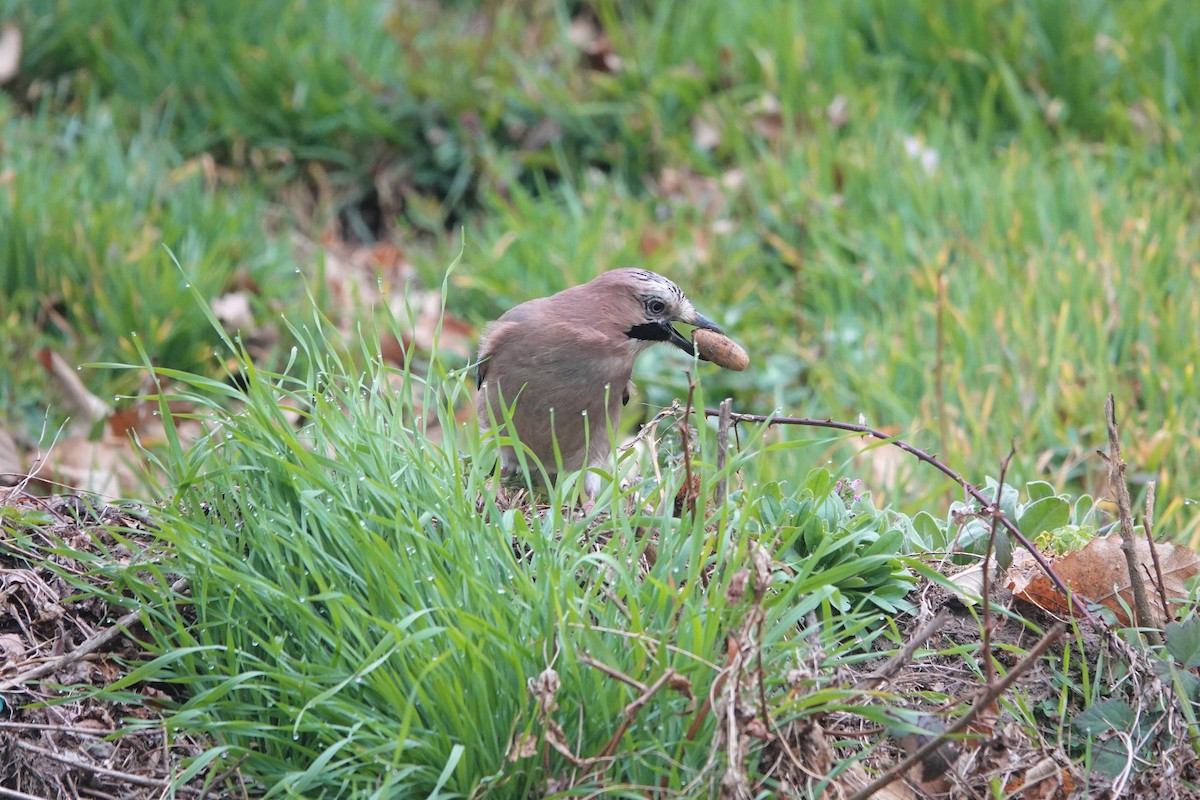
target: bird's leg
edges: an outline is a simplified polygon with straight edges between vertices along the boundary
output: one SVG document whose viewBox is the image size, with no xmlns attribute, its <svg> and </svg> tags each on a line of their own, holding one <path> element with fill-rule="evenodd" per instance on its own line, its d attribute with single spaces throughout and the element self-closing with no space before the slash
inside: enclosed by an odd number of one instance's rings
<svg viewBox="0 0 1200 800">
<path fill-rule="evenodd" d="M 496 482 L 496 497 L 498 503 L 503 503 L 502 507 L 507 507 L 510 500 L 506 485 L 512 481 L 514 476 L 518 474 L 519 466 L 516 459 L 515 452 L 509 447 L 502 447 L 500 455 L 500 480 Z"/>
<path fill-rule="evenodd" d="M 595 499 L 599 492 L 601 487 L 600 474 L 590 470 L 585 471 L 583 478 L 584 494 L 584 499 L 581 508 L 585 515 L 590 514 L 595 507 Z"/>
</svg>

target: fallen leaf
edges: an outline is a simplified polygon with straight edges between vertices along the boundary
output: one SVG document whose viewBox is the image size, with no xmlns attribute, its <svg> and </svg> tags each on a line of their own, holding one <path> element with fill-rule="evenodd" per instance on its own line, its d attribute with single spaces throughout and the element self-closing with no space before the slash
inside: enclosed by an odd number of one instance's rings
<svg viewBox="0 0 1200 800">
<path fill-rule="evenodd" d="M 709 152 L 717 148 L 722 143 L 722 136 L 718 125 L 698 115 L 692 122 L 693 145 L 701 152 Z"/>
<path fill-rule="evenodd" d="M 242 290 L 225 294 L 213 301 L 210 305 L 214 315 L 226 331 L 232 333 L 239 331 L 249 332 L 253 328 L 254 320 L 248 294 Z"/>
<path fill-rule="evenodd" d="M 16 76 L 19 68 L 22 45 L 20 30 L 13 23 L 6 23 L 0 31 L 0 85 L 6 83 Z"/>
<path fill-rule="evenodd" d="M 831 125 L 835 130 L 844 126 L 848 120 L 848 116 L 849 102 L 845 95 L 839 94 L 834 97 L 827 109 L 827 117 Z"/>
<path fill-rule="evenodd" d="M 8 662 L 16 662 L 24 659 L 26 652 L 25 643 L 21 636 L 11 633 L 0 634 L 0 660 Z"/>
<path fill-rule="evenodd" d="M 596 71 L 614 73 L 620 70 L 622 62 L 619 56 L 614 52 L 613 43 L 594 14 L 588 10 L 573 18 L 568 29 L 568 39 L 580 52 L 587 67 Z"/>
<path fill-rule="evenodd" d="M 108 417 L 111 413 L 111 407 L 87 389 L 74 369 L 55 351 L 48 347 L 40 350 L 37 355 L 39 361 L 62 392 L 68 409 L 81 417 L 72 427 L 78 430 L 89 429 L 92 424 Z"/>
<path fill-rule="evenodd" d="M 1094 539 L 1083 548 L 1051 561 L 1051 566 L 1073 592 L 1112 610 L 1122 626 L 1131 624 L 1125 608 L 1132 608 L 1134 603 L 1126 560 L 1118 534 Z M 1200 572 L 1200 557 L 1186 547 L 1171 543 L 1155 543 L 1164 583 L 1163 592 L 1168 599 L 1169 609 L 1163 609 L 1159 591 L 1153 581 L 1157 580 L 1149 545 L 1143 537 L 1135 540 L 1135 555 L 1138 566 L 1138 579 L 1144 582 L 1153 619 L 1147 623 L 1160 628 L 1173 618 L 1182 600 L 1188 596 L 1188 582 Z M 1053 613 L 1069 613 L 1067 598 L 1057 591 L 1029 553 L 1020 550 L 1009 570 L 1008 586 L 1015 595 Z"/>
<path fill-rule="evenodd" d="M 48 481 L 80 491 L 107 497 L 125 496 L 139 485 L 138 457 L 133 453 L 128 440 L 108 434 L 102 440 L 94 442 L 79 436 L 68 437 L 56 443 L 46 456 L 35 461 L 31 468 L 39 480 Z"/>
<path fill-rule="evenodd" d="M 523 733 L 516 736 L 510 744 L 507 755 L 507 759 L 512 763 L 524 758 L 529 758 L 537 754 L 537 738 L 530 733 Z"/>
<path fill-rule="evenodd" d="M 24 466 L 14 439 L 6 430 L 0 428 L 0 486 L 12 486 L 19 482 L 25 474 Z"/>
</svg>

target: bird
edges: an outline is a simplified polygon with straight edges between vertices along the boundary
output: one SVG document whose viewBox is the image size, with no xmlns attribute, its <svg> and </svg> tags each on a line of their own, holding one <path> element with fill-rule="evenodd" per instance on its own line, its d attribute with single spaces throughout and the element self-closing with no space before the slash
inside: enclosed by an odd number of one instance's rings
<svg viewBox="0 0 1200 800">
<path fill-rule="evenodd" d="M 509 431 L 541 465 L 552 482 L 561 474 L 607 465 L 611 454 L 610 429 L 617 429 L 621 412 L 633 393 L 632 372 L 637 356 L 658 343 L 668 343 L 694 356 L 693 344 L 674 327 L 675 322 L 724 334 L 715 322 L 697 311 L 676 283 L 661 275 L 644 269 L 621 268 L 605 271 L 591 281 L 513 307 L 483 329 L 478 355 L 475 408 L 482 431 L 506 427 L 506 409 L 512 421 Z M 501 478 L 507 478 L 519 472 L 521 461 L 513 444 L 500 446 Z M 600 476 L 590 471 L 584 475 L 584 494 L 592 502 L 600 490 Z"/>
</svg>

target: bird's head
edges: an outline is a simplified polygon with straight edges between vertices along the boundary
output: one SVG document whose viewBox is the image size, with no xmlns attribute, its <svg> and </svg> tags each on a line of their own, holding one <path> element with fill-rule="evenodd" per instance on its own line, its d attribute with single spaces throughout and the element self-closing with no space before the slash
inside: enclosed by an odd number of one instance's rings
<svg viewBox="0 0 1200 800">
<path fill-rule="evenodd" d="M 608 313 L 618 320 L 623 333 L 641 349 L 658 342 L 668 342 L 690 355 L 694 354 L 693 344 L 674 327 L 675 322 L 724 333 L 714 321 L 699 313 L 677 285 L 659 274 L 645 270 L 627 268 L 608 271 L 596 278 L 591 285 L 604 291 L 597 296 L 606 297 Z"/>
</svg>

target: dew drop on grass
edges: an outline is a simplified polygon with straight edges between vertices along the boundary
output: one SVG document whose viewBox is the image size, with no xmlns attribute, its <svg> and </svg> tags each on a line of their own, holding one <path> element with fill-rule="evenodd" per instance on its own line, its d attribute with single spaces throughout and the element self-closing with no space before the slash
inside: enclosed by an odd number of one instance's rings
<svg viewBox="0 0 1200 800">
<path fill-rule="evenodd" d="M 502 596 L 506 594 L 506 590 L 502 588 L 498 588 L 497 590 L 497 594 Z"/>
</svg>

